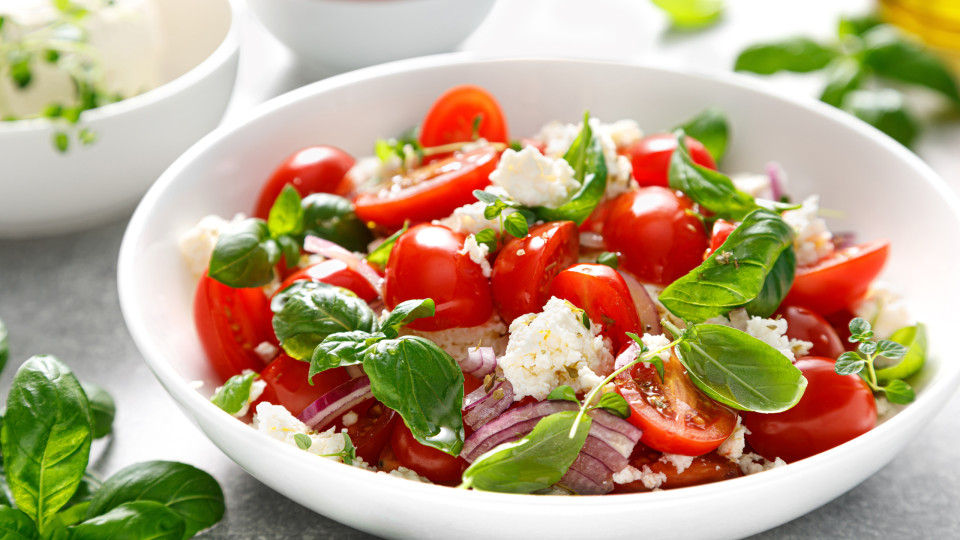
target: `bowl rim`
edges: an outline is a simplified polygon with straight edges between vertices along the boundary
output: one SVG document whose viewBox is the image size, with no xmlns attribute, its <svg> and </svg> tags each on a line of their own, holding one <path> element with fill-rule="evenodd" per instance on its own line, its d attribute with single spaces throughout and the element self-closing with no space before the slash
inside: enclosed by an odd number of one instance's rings
<svg viewBox="0 0 960 540">
<path fill-rule="evenodd" d="M 447 67 L 453 65 L 527 62 L 614 66 L 682 76 L 733 87 L 749 94 L 758 94 L 822 117 L 871 140 L 906 163 L 940 195 L 960 223 L 960 197 L 920 158 L 888 136 L 858 119 L 810 97 L 781 94 L 745 75 L 718 70 L 698 69 L 678 69 L 652 63 L 630 63 L 573 58 L 537 57 L 520 57 L 459 52 L 402 60 L 349 72 L 316 82 L 271 99 L 252 110 L 241 121 L 217 128 L 194 145 L 170 166 L 144 196 L 129 223 L 121 244 L 117 271 L 119 299 L 124 320 L 147 365 L 169 393 L 194 423 L 215 422 L 230 433 L 230 438 L 262 446 L 276 457 L 295 463 L 302 470 L 319 471 L 351 482 L 401 491 L 407 496 L 433 500 L 441 494 L 460 503 L 501 504 L 589 508 L 593 510 L 615 511 L 626 505 L 671 505 L 678 500 L 688 504 L 698 497 L 702 500 L 754 491 L 768 483 L 775 483 L 828 467 L 841 454 L 867 452 L 912 426 L 919 430 L 960 387 L 960 363 L 951 363 L 941 356 L 935 373 L 917 400 L 872 430 L 840 446 L 784 467 L 777 467 L 761 475 L 750 475 L 715 483 L 679 489 L 601 497 L 546 497 L 463 490 L 375 474 L 331 460 L 318 460 L 294 447 L 262 435 L 218 408 L 188 384 L 171 363 L 151 349 L 140 346 L 151 342 L 149 328 L 138 318 L 141 308 L 134 300 L 134 265 L 139 239 L 148 225 L 147 218 L 168 187 L 176 182 L 181 173 L 210 148 L 243 126 L 314 95 L 344 86 L 399 73 Z"/>
<path fill-rule="evenodd" d="M 226 33 L 214 51 L 197 64 L 179 76 L 150 90 L 123 100 L 85 111 L 80 116 L 80 122 L 87 123 L 96 122 L 133 111 L 167 99 L 198 83 L 207 78 L 230 60 L 239 49 L 241 41 L 241 29 L 244 11 L 242 0 L 224 0 L 229 7 L 230 23 Z M 47 118 L 31 118 L 22 120 L 0 121 L 0 134 L 43 131 L 54 129 L 55 124 Z"/>
</svg>

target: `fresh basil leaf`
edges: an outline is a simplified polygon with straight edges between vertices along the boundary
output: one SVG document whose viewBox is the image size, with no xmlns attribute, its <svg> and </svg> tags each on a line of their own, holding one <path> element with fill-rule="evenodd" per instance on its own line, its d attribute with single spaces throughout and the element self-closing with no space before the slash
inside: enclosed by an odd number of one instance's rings
<svg viewBox="0 0 960 540">
<path fill-rule="evenodd" d="M 511 493 L 531 493 L 551 486 L 559 481 L 579 454 L 586 440 L 593 419 L 585 415 L 576 427 L 575 437 L 569 437 L 577 416 L 577 411 L 565 411 L 547 416 L 541 419 L 530 433 L 516 442 L 502 444 L 477 458 L 463 473 L 463 487 L 470 487 L 478 490 Z"/>
<path fill-rule="evenodd" d="M 925 363 L 927 350 L 926 326 L 919 322 L 917 325 L 903 328 L 894 333 L 891 340 L 906 346 L 907 350 L 901 361 L 893 365 L 876 370 L 876 375 L 879 381 L 884 382 L 896 379 L 904 379 L 920 371 Z"/>
<path fill-rule="evenodd" d="M 497 234 L 492 228 L 487 228 L 480 231 L 474 235 L 476 240 L 479 245 L 486 245 L 488 248 L 488 253 L 492 253 L 496 252 L 498 239 Z"/>
<path fill-rule="evenodd" d="M 352 465 L 356 459 L 356 448 L 352 441 L 352 440 L 348 433 L 344 432 L 342 434 L 344 438 L 344 448 L 340 455 L 343 460 L 343 463 L 347 465 Z"/>
<path fill-rule="evenodd" d="M 847 56 L 835 58 L 827 67 L 826 74 L 827 83 L 820 96 L 820 100 L 837 108 L 841 107 L 846 95 L 860 87 L 865 74 L 862 64 L 855 58 Z"/>
<path fill-rule="evenodd" d="M 6 477 L 17 506 L 38 523 L 42 532 L 43 524 L 67 502 L 80 483 L 87 465 L 92 438 L 92 424 L 89 404 L 81 386 L 69 369 L 53 356 L 34 356 L 25 362 L 16 373 L 7 400 L 7 407 L 0 435 Z"/>
<path fill-rule="evenodd" d="M 639 346 L 640 350 L 640 354 L 647 352 L 649 350 L 646 344 L 642 340 L 642 339 L 638 334 L 631 332 L 625 332 L 625 334 Z"/>
<path fill-rule="evenodd" d="M 917 122 L 907 108 L 904 97 L 899 91 L 889 89 L 879 90 L 856 90 L 847 94 L 843 101 L 842 109 L 882 131 L 905 146 L 909 147 L 918 135 L 919 129 Z"/>
<path fill-rule="evenodd" d="M 214 525 L 222 518 L 225 508 L 222 490 L 216 480 L 207 473 L 187 464 L 165 461 L 148 461 L 126 467 L 109 478 L 94 495 L 87 512 L 88 521 L 99 516 L 103 516 L 126 504 L 150 501 L 164 505 L 182 518 L 186 525 L 181 535 L 182 539 L 192 537 L 198 532 Z"/>
<path fill-rule="evenodd" d="M 546 398 L 548 400 L 561 400 L 580 404 L 573 389 L 567 385 L 561 385 L 551 391 Z"/>
<path fill-rule="evenodd" d="M 808 383 L 800 371 L 781 352 L 760 340 L 734 328 L 711 324 L 700 324 L 686 330 L 687 338 L 676 345 L 675 350 L 679 359 L 687 370 L 692 382 L 713 399 L 736 409 L 765 413 L 777 413 L 791 408 L 800 400 Z"/>
<path fill-rule="evenodd" d="M 907 83 L 922 86 L 940 93 L 948 98 L 955 104 L 960 105 L 960 92 L 955 78 L 945 62 L 931 50 L 919 43 L 908 38 L 892 25 L 883 25 L 870 29 L 863 37 L 864 46 L 863 63 L 879 75 Z"/>
<path fill-rule="evenodd" d="M 291 184 L 286 184 L 270 208 L 267 221 L 267 225 L 271 235 L 274 238 L 285 235 L 294 235 L 299 233 L 303 227 L 304 210 L 301 206 L 301 197 L 295 188 Z"/>
<path fill-rule="evenodd" d="M 862 318 L 857 317 L 848 322 L 848 329 L 852 335 L 848 338 L 851 343 L 864 340 L 867 340 L 873 336 L 872 328 L 869 322 Z"/>
<path fill-rule="evenodd" d="M 729 136 L 729 127 L 726 115 L 719 107 L 709 107 L 678 127 L 691 137 L 702 143 L 716 162 L 720 162 L 725 153 Z"/>
<path fill-rule="evenodd" d="M 699 28 L 711 25 L 718 21 L 723 11 L 723 0 L 653 0 L 653 4 L 665 11 L 670 17 L 673 24 L 683 28 Z"/>
<path fill-rule="evenodd" d="M 321 344 L 316 347 L 311 356 L 309 376 L 311 385 L 313 384 L 313 375 L 337 367 L 361 364 L 367 348 L 372 344 L 370 340 L 378 341 L 385 337 L 379 333 L 373 334 L 363 331 L 352 331 L 333 334 L 327 337 Z"/>
<path fill-rule="evenodd" d="M 617 269 L 619 265 L 619 257 L 617 253 L 613 252 L 603 252 L 597 257 L 596 261 L 598 264 L 602 264 L 608 266 L 612 268 Z"/>
<path fill-rule="evenodd" d="M 550 208 L 542 206 L 533 209 L 538 219 L 545 221 L 574 221 L 578 226 L 586 220 L 605 194 L 608 171 L 599 137 L 595 137 L 589 124 L 589 114 L 585 114 L 582 129 L 563 157 L 575 171 L 575 177 L 580 183 L 580 188 L 569 201 L 556 208 Z"/>
<path fill-rule="evenodd" d="M 794 37 L 780 41 L 753 45 L 741 52 L 736 61 L 734 67 L 735 71 L 746 71 L 766 75 L 772 74 L 780 71 L 787 71 L 803 73 L 819 70 L 827 66 L 838 54 L 834 49 L 822 45 L 811 39 L 804 37 Z"/>
<path fill-rule="evenodd" d="M 312 445 L 312 439 L 308 435 L 301 433 L 295 433 L 294 438 L 296 444 L 301 450 L 305 450 L 309 449 Z"/>
<path fill-rule="evenodd" d="M 84 382 L 82 387 L 88 399 L 92 419 L 93 435 L 94 439 L 98 439 L 110 434 L 116 411 L 115 403 L 111 395 L 102 388 L 95 384 Z"/>
<path fill-rule="evenodd" d="M 681 191 L 701 206 L 722 217 L 737 221 L 758 207 L 753 197 L 737 189 L 729 178 L 721 173 L 694 163 L 690 156 L 685 141 L 686 137 L 684 130 L 677 130 L 678 146 L 671 156 L 668 174 L 670 188 Z"/>
<path fill-rule="evenodd" d="M 370 263 L 382 269 L 386 267 L 393 248 L 398 238 L 408 230 L 409 226 L 409 222 L 405 222 L 403 228 L 390 236 L 367 255 L 366 260 Z"/>
<path fill-rule="evenodd" d="M 252 385 L 257 374 L 249 370 L 248 372 L 232 376 L 219 388 L 210 399 L 213 404 L 231 415 L 235 415 L 241 411 L 249 402 Z"/>
<path fill-rule="evenodd" d="M 851 351 L 848 351 L 841 354 L 837 359 L 835 365 L 835 372 L 840 375 L 848 375 L 860 373 L 866 366 L 866 361 L 856 353 Z"/>
<path fill-rule="evenodd" d="M 0 536 L 8 540 L 35 540 L 39 538 L 39 534 L 32 518 L 22 511 L 8 506 L 0 506 Z"/>
<path fill-rule="evenodd" d="M 300 242 L 296 239 L 290 236 L 280 236 L 275 239 L 275 241 L 282 254 L 285 268 L 290 269 L 294 268 L 299 264 L 301 255 Z"/>
<path fill-rule="evenodd" d="M 767 278 L 781 254 L 793 243 L 793 229 L 776 213 L 763 209 L 757 209 L 746 216 L 740 225 L 732 231 L 726 241 L 699 266 L 664 289 L 658 299 L 673 314 L 689 322 L 700 322 L 726 313 L 735 308 L 746 305 L 758 297 L 766 286 Z"/>
<path fill-rule="evenodd" d="M 121 504 L 105 513 L 87 520 L 71 528 L 71 540 L 139 540 L 148 538 L 152 540 L 178 540 L 194 536 L 185 532 L 187 524 L 185 519 L 175 511 L 161 503 L 149 500 L 139 500 Z"/>
<path fill-rule="evenodd" d="M 363 363 L 364 370 L 370 379 L 372 394 L 386 406 L 398 412 L 414 436 L 420 443 L 456 456 L 463 446 L 464 432 L 461 413 L 463 397 L 463 374 L 455 360 L 431 341 L 418 336 L 403 336 L 398 338 L 380 341 L 367 350 Z"/>
<path fill-rule="evenodd" d="M 63 524 L 67 526 L 76 524 L 86 519 L 87 510 L 95 492 L 100 488 L 102 482 L 88 470 L 84 475 L 79 486 L 70 499 L 58 513 L 57 516 Z"/>
<path fill-rule="evenodd" d="M 9 358 L 9 348 L 8 331 L 3 321 L 0 319 L 0 372 L 1 374 Z"/>
<path fill-rule="evenodd" d="M 844 16 L 839 19 L 837 33 L 839 37 L 852 36 L 861 36 L 873 28 L 883 23 L 877 16 L 871 14 L 863 16 Z"/>
<path fill-rule="evenodd" d="M 865 355 L 872 355 L 876 352 L 878 347 L 876 343 L 871 341 L 864 341 L 866 342 L 861 342 L 857 348 L 859 352 Z"/>
<path fill-rule="evenodd" d="M 625 419 L 631 415 L 631 409 L 629 404 L 619 393 L 613 392 L 608 392 L 603 394 L 597 406 L 599 408 L 606 410 L 619 417 Z"/>
<path fill-rule="evenodd" d="M 908 350 L 904 345 L 891 340 L 879 340 L 877 343 L 877 348 L 876 353 L 880 356 L 892 360 L 900 360 L 907 354 Z"/>
<path fill-rule="evenodd" d="M 304 233 L 326 239 L 336 243 L 348 250 L 356 252 L 366 252 L 373 236 L 366 224 L 356 215 L 354 204 L 348 199 L 327 193 L 316 193 L 306 197 L 303 201 L 303 227 Z"/>
<path fill-rule="evenodd" d="M 889 401 L 894 404 L 907 404 L 913 402 L 915 398 L 915 392 L 911 386 L 902 380 L 896 379 L 890 381 L 887 385 L 881 388 Z"/>
<path fill-rule="evenodd" d="M 523 238 L 528 234 L 529 230 L 526 218 L 520 212 L 515 212 L 508 215 L 504 218 L 504 228 L 507 233 L 517 238 Z"/>
<path fill-rule="evenodd" d="M 391 311 L 381 324 L 380 330 L 388 338 L 392 339 L 398 336 L 401 327 L 417 319 L 431 317 L 435 315 L 435 302 L 431 299 L 422 299 L 408 300 L 400 303 Z"/>
<path fill-rule="evenodd" d="M 750 315 L 768 318 L 777 310 L 789 291 L 794 281 L 797 265 L 795 253 L 792 244 L 782 251 L 764 281 L 763 287 L 757 297 L 744 306 Z"/>
<path fill-rule="evenodd" d="M 474 190 L 472 193 L 477 200 L 486 204 L 494 204 L 501 198 L 493 193 L 483 190 Z"/>
<path fill-rule="evenodd" d="M 248 219 L 229 225 L 220 235 L 213 252 L 209 266 L 208 275 L 226 285 L 237 288 L 262 286 L 270 282 L 274 276 L 274 264 L 279 260 L 280 252 L 276 243 L 271 237 L 266 221 L 258 219 Z"/>
<path fill-rule="evenodd" d="M 303 360 L 312 356 L 315 349 L 328 336 L 332 334 L 357 330 L 372 332 L 376 330 L 376 316 L 366 303 L 348 290 L 318 282 L 299 281 L 277 294 L 271 302 L 271 308 L 273 312 L 273 328 L 284 350 L 294 358 Z"/>
</svg>

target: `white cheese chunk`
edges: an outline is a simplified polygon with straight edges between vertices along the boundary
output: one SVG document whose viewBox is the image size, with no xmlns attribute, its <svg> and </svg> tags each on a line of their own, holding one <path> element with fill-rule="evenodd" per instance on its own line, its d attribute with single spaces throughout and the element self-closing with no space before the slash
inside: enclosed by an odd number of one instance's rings
<svg viewBox="0 0 960 540">
<path fill-rule="evenodd" d="M 724 325 L 740 330 L 760 340 L 781 352 L 784 356 L 793 361 L 798 357 L 805 356 L 813 346 L 811 342 L 793 339 L 786 336 L 788 325 L 787 321 L 781 318 L 775 319 L 766 319 L 755 316 L 749 316 L 744 308 L 730 311 L 727 316 L 716 317 L 707 321 L 708 323 Z"/>
<path fill-rule="evenodd" d="M 337 433 L 334 427 L 320 434 L 311 430 L 284 407 L 266 402 L 261 402 L 257 406 L 252 425 L 259 432 L 277 440 L 298 448 L 295 437 L 298 433 L 310 436 L 311 446 L 305 450 L 312 454 L 342 461 L 340 457 L 332 455 L 342 452 L 345 447 L 345 439 L 342 433 Z"/>
<path fill-rule="evenodd" d="M 574 169 L 562 158 L 553 159 L 542 155 L 536 148 L 529 146 L 517 152 L 509 148 L 503 152 L 496 169 L 490 176 L 490 182 L 506 191 L 512 199 L 526 206 L 537 206 L 558 207 L 567 201 L 579 187 L 579 183 L 574 177 Z"/>
<path fill-rule="evenodd" d="M 834 250 L 833 235 L 827 227 L 825 220 L 819 217 L 819 195 L 811 195 L 804 200 L 801 208 L 783 212 L 782 216 L 785 222 L 793 228 L 795 233 L 794 244 L 798 266 L 807 266 L 815 264 L 820 260 L 832 254 Z"/>
<path fill-rule="evenodd" d="M 888 339 L 899 329 L 913 324 L 906 303 L 901 294 L 888 283 L 882 281 L 878 281 L 872 284 L 865 298 L 858 304 L 854 310 L 855 315 L 864 319 L 870 323 L 876 339 Z"/>
<path fill-rule="evenodd" d="M 685 470 L 691 466 L 696 456 L 688 456 L 677 454 L 664 453 L 660 458 L 660 462 L 673 464 L 678 474 L 682 474 Z"/>
<path fill-rule="evenodd" d="M 742 424 L 740 415 L 738 415 L 735 429 L 727 439 L 723 441 L 717 451 L 720 456 L 724 457 L 733 462 L 738 462 L 742 456 L 745 446 L 745 435 L 749 434 L 749 430 Z"/>
<path fill-rule="evenodd" d="M 468 255 L 471 260 L 480 266 L 482 272 L 484 277 L 490 278 L 492 270 L 487 257 L 489 253 L 489 247 L 485 244 L 479 244 L 476 239 L 475 235 L 471 234 L 465 238 L 464 246 L 458 253 Z"/>
<path fill-rule="evenodd" d="M 240 221 L 246 217 L 242 214 L 237 214 L 231 222 L 215 215 L 209 215 L 204 217 L 195 225 L 181 235 L 178 243 L 181 254 L 192 276 L 197 280 L 205 273 L 220 234 L 232 223 Z"/>
<path fill-rule="evenodd" d="M 507 343 L 507 328 L 496 312 L 488 322 L 482 325 L 464 328 L 454 328 L 438 331 L 425 331 L 413 330 L 408 327 L 404 327 L 400 330 L 401 335 L 416 335 L 429 339 L 454 358 L 459 359 L 466 358 L 468 349 L 479 346 L 492 347 L 498 356 L 502 355 L 506 349 Z"/>
</svg>

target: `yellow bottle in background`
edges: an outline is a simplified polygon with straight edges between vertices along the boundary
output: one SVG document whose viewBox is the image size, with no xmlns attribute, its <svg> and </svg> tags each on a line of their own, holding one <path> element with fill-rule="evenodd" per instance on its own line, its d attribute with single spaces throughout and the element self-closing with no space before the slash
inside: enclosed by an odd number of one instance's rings
<svg viewBox="0 0 960 540">
<path fill-rule="evenodd" d="M 960 71 L 960 0 L 879 0 L 879 10 L 882 19 L 898 26 L 911 33 L 916 35 L 929 45 L 940 50 L 952 64 L 955 70 Z"/>
</svg>

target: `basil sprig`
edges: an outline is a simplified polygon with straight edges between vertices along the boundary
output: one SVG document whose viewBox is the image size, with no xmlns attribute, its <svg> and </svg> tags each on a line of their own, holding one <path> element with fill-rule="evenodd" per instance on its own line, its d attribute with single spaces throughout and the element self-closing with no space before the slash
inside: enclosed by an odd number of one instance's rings
<svg viewBox="0 0 960 540">
<path fill-rule="evenodd" d="M 312 356 L 316 347 L 328 337 L 333 334 L 358 330 L 371 333 L 377 329 L 376 316 L 367 303 L 348 290 L 321 282 L 299 281 L 278 293 L 271 301 L 271 309 L 274 314 L 272 321 L 273 329 L 284 350 L 293 358 L 303 360 Z"/>
<path fill-rule="evenodd" d="M 681 191 L 696 203 L 720 217 L 736 221 L 742 220 L 744 216 L 758 207 L 753 197 L 737 189 L 730 178 L 719 172 L 699 165 L 692 160 L 685 142 L 686 134 L 682 128 L 675 131 L 678 143 L 677 148 L 672 154 L 668 173 L 669 187 Z"/>
<path fill-rule="evenodd" d="M 608 173 L 601 142 L 593 133 L 589 123 L 590 116 L 588 111 L 584 116 L 583 127 L 563 157 L 575 171 L 574 177 L 580 182 L 580 187 L 570 200 L 556 208 L 540 206 L 533 209 L 538 219 L 544 221 L 573 221 L 579 225 L 585 221 L 602 199 L 605 193 Z"/>
<path fill-rule="evenodd" d="M 725 153 L 729 137 L 729 126 L 725 113 L 718 107 L 709 107 L 676 128 L 681 129 L 689 136 L 703 144 L 715 161 L 719 163 L 722 159 Z"/>
</svg>

